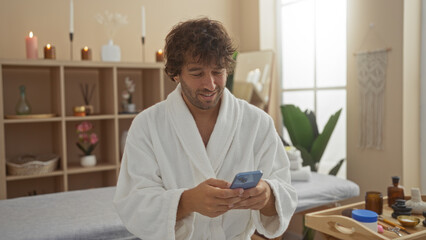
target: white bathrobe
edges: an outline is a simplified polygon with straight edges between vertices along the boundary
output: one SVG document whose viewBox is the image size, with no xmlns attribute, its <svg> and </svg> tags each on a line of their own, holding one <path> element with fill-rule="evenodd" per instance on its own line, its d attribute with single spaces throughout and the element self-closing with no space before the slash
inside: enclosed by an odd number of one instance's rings
<svg viewBox="0 0 426 240">
<path fill-rule="evenodd" d="M 282 144 L 275 130 L 272 119 L 266 113 L 244 101 L 235 98 L 229 91 L 225 89 L 216 123 L 206 148 L 194 120 L 181 95 L 181 88 L 179 84 L 166 100 L 140 113 L 133 121 L 129 131 L 121 166 L 120 174 L 114 199 L 114 203 L 120 217 L 129 231 L 142 239 L 197 239 L 209 239 L 213 240 L 230 239 L 249 239 L 255 230 L 269 238 L 276 237 L 284 232 L 297 205 L 297 197 L 294 189 L 290 184 L 289 161 Z M 231 182 L 236 173 L 254 170 L 263 170 L 263 179 L 269 184 L 276 199 L 275 205 L 278 215 L 273 217 L 264 216 L 254 210 L 231 210 L 217 218 L 210 218 L 195 212 L 176 223 L 176 217 L 178 205 L 182 192 L 210 178 L 222 179 Z"/>
</svg>

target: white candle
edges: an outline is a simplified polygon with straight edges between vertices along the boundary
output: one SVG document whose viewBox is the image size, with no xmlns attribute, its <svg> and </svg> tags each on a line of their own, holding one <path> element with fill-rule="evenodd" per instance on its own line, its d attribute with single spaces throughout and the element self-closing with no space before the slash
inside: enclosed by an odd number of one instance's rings
<svg viewBox="0 0 426 240">
<path fill-rule="evenodd" d="M 74 21 L 73 17 L 74 13 L 73 0 L 70 0 L 70 33 L 73 33 L 74 31 Z"/>
<path fill-rule="evenodd" d="M 142 6 L 141 17 L 141 31 L 142 37 L 145 37 L 146 36 L 146 32 L 145 17 L 145 8 L 146 7 Z"/>
</svg>

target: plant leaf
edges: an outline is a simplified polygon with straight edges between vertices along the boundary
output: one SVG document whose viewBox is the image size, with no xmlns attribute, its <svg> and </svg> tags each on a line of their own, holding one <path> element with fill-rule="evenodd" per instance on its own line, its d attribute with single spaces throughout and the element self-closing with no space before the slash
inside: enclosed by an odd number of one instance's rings
<svg viewBox="0 0 426 240">
<path fill-rule="evenodd" d="M 310 122 L 312 128 L 313 134 L 313 138 L 316 139 L 318 137 L 319 133 L 317 125 L 316 116 L 314 112 L 309 110 L 305 110 L 305 112 L 304 112 Z"/>
<path fill-rule="evenodd" d="M 85 155 L 87 155 L 86 152 L 86 148 L 85 150 L 83 146 L 81 146 L 81 144 L 77 142 L 76 144 L 80 150 L 82 150 Z"/>
<path fill-rule="evenodd" d="M 341 109 L 331 116 L 330 117 L 327 123 L 324 128 L 323 132 L 314 140 L 311 151 L 310 152 L 314 161 L 319 162 L 325 150 L 332 133 L 333 133 L 335 127 L 340 116 L 342 109 Z"/>
<path fill-rule="evenodd" d="M 97 143 L 93 144 L 91 144 L 88 148 L 86 154 L 86 155 L 90 155 L 94 149 L 96 147 Z"/>
<path fill-rule="evenodd" d="M 309 151 L 311 149 L 314 138 L 313 134 L 312 127 L 308 118 L 299 108 L 293 105 L 282 105 L 281 108 L 283 118 L 283 122 L 289 134 L 291 141 L 294 146 L 299 145 L 308 150 Z"/>
<path fill-rule="evenodd" d="M 329 172 L 329 176 L 330 175 L 336 176 L 339 171 L 339 170 L 343 163 L 345 159 L 341 159 Z"/>
<path fill-rule="evenodd" d="M 303 161 L 302 165 L 305 166 L 310 166 L 311 170 L 312 171 L 316 172 L 316 162 L 313 160 L 311 155 L 306 149 L 299 145 L 295 145 L 295 147 L 299 150 L 300 150 Z"/>
</svg>

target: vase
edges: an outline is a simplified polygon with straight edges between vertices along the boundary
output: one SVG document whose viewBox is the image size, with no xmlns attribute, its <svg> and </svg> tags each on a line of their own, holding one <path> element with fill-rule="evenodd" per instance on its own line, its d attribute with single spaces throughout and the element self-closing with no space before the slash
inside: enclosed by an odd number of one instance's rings
<svg viewBox="0 0 426 240">
<path fill-rule="evenodd" d="M 26 93 L 26 89 L 24 85 L 23 85 L 19 87 L 20 93 L 20 97 L 18 102 L 15 108 L 16 112 L 16 114 L 20 115 L 24 115 L 32 113 L 31 112 L 31 107 L 28 102 L 27 100 Z"/>
<path fill-rule="evenodd" d="M 86 155 L 81 157 L 80 162 L 81 166 L 86 167 L 88 167 L 95 166 L 97 161 L 95 155 Z"/>
<path fill-rule="evenodd" d="M 126 106 L 126 112 L 131 113 L 137 112 L 136 111 L 136 105 L 133 103 L 128 103 Z"/>
<path fill-rule="evenodd" d="M 102 61 L 117 62 L 119 62 L 121 59 L 121 51 L 119 46 L 118 45 L 114 45 L 113 40 L 109 40 L 108 43 L 108 44 L 102 46 L 101 57 L 102 57 Z"/>
<path fill-rule="evenodd" d="M 95 114 L 94 113 L 94 110 L 93 105 L 86 105 L 84 106 L 85 108 L 85 112 L 86 116 L 91 115 Z"/>
<path fill-rule="evenodd" d="M 411 199 L 406 201 L 406 206 L 410 208 L 412 208 L 412 213 L 417 214 L 422 214 L 425 210 L 426 212 L 426 202 L 424 202 L 422 201 L 420 192 L 419 188 L 411 188 Z"/>
</svg>

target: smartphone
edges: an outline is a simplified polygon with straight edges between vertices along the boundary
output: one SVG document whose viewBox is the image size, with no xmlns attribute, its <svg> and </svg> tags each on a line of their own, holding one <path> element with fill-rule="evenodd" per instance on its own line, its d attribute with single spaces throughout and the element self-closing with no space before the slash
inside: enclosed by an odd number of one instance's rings
<svg viewBox="0 0 426 240">
<path fill-rule="evenodd" d="M 243 172 L 236 174 L 232 183 L 230 187 L 231 189 L 240 188 L 247 189 L 252 188 L 256 186 L 260 180 L 263 174 L 262 171 L 258 170 L 257 171 Z"/>
</svg>

